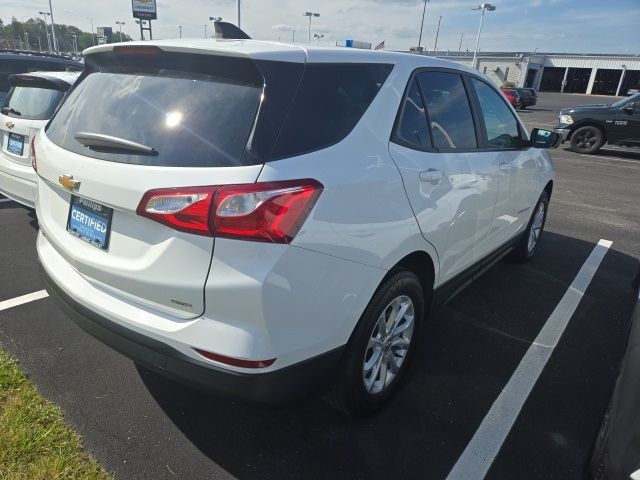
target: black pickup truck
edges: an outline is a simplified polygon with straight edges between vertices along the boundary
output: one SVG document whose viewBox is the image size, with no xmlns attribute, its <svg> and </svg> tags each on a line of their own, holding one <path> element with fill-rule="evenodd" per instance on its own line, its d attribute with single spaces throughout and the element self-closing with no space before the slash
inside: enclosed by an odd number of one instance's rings
<svg viewBox="0 0 640 480">
<path fill-rule="evenodd" d="M 640 92 L 612 104 L 590 105 L 576 106 L 561 110 L 559 116 L 559 123 L 553 130 L 561 135 L 563 141 L 569 141 L 572 150 L 579 153 L 590 154 L 597 152 L 606 143 L 625 146 L 640 146 Z"/>
</svg>

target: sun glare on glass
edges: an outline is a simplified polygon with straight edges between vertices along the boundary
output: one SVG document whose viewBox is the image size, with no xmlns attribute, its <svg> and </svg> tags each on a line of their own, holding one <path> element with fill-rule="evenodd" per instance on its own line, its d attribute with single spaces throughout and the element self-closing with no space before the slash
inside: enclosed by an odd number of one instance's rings
<svg viewBox="0 0 640 480">
<path fill-rule="evenodd" d="M 180 123 L 182 119 L 182 114 L 179 112 L 170 112 L 165 115 L 165 123 L 166 127 L 171 128 L 175 127 L 180 124 Z"/>
</svg>

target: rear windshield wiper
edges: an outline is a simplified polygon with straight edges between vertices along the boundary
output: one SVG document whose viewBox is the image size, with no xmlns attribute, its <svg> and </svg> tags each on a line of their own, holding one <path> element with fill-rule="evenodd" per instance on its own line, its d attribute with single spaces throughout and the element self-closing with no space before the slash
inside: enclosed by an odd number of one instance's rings
<svg viewBox="0 0 640 480">
<path fill-rule="evenodd" d="M 157 155 L 158 153 L 154 148 L 135 142 L 125 139 L 113 136 L 103 134 L 87 132 L 78 132 L 73 136 L 77 141 L 83 145 L 91 148 L 100 150 L 101 149 L 112 151 L 135 152 L 150 155 Z"/>
<path fill-rule="evenodd" d="M 3 107 L 1 111 L 4 114 L 10 113 L 16 115 L 16 116 L 20 116 L 22 115 L 21 112 L 18 111 L 10 107 Z"/>
</svg>

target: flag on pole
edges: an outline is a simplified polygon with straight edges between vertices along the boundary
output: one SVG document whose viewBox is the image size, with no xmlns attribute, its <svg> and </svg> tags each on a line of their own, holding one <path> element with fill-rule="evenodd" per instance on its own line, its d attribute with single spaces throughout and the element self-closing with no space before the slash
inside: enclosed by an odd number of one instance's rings
<svg viewBox="0 0 640 480">
<path fill-rule="evenodd" d="M 385 48 L 385 41 L 384 39 L 381 43 L 377 44 L 374 48 L 374 50 L 384 50 Z"/>
</svg>

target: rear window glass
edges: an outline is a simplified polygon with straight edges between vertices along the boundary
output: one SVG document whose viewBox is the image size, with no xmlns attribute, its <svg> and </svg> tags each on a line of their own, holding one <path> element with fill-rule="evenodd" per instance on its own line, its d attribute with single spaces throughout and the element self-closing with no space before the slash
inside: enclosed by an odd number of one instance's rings
<svg viewBox="0 0 640 480">
<path fill-rule="evenodd" d="M 57 106 L 65 92 L 53 89 L 16 86 L 8 94 L 3 103 L 2 112 L 6 115 L 12 117 L 30 120 L 47 120 L 52 116 Z"/>
<path fill-rule="evenodd" d="M 351 132 L 369 106 L 388 76 L 393 67 L 387 64 L 352 64 L 316 63 L 306 65 L 297 94 L 272 152 L 272 159 L 289 157 L 325 148 L 342 140 Z"/>
<path fill-rule="evenodd" d="M 228 75 L 238 61 L 222 61 L 216 66 L 214 61 L 199 58 L 199 71 L 185 71 L 151 67 L 142 71 L 129 67 L 110 66 L 89 74 L 71 93 L 47 128 L 47 135 L 54 143 L 70 151 L 109 161 L 142 165 L 194 167 L 214 167 L 242 165 L 243 152 L 252 129 L 261 98 L 263 81 L 256 70 L 243 66 L 237 75 Z M 74 138 L 78 132 L 107 135 L 134 142 L 153 148 L 157 152 L 149 155 L 84 146 Z M 220 76 L 215 72 L 219 66 Z"/>
</svg>

